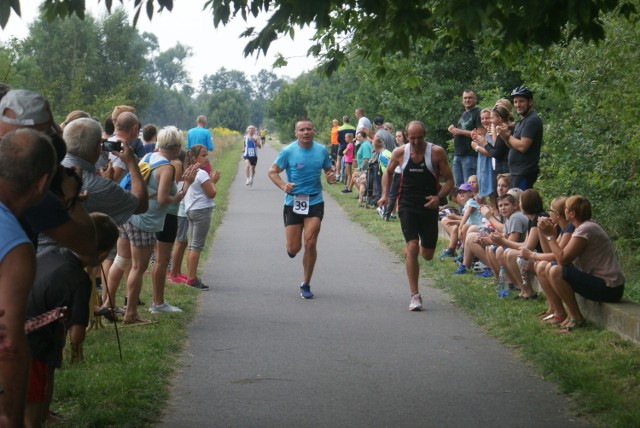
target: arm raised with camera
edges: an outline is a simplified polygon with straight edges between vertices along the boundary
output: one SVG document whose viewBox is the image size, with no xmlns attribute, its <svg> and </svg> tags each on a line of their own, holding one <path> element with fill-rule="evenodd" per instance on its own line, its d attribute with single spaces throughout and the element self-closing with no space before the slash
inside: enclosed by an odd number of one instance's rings
<svg viewBox="0 0 640 428">
<path fill-rule="evenodd" d="M 126 144 L 122 144 L 122 152 L 115 151 L 111 152 L 116 156 L 119 157 L 126 165 L 130 174 L 131 180 L 131 188 L 130 193 L 137 198 L 139 202 L 134 214 L 138 214 L 146 212 L 148 208 L 148 197 L 147 186 L 142 176 L 135 156 L 131 148 Z"/>
</svg>

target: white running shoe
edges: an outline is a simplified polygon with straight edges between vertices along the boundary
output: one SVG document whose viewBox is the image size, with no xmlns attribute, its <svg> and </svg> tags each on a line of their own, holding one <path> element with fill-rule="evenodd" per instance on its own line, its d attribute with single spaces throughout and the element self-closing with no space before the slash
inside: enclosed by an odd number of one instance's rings
<svg viewBox="0 0 640 428">
<path fill-rule="evenodd" d="M 248 185 L 246 186 L 250 185 L 250 179 L 248 176 L 246 179 L 245 185 Z"/>
<path fill-rule="evenodd" d="M 249 179 L 249 186 L 252 186 L 253 182 L 253 176 L 250 176 Z"/>
<path fill-rule="evenodd" d="M 417 294 L 411 296 L 411 301 L 409 306 L 409 310 L 412 311 L 421 311 L 422 309 L 422 300 L 421 296 L 418 292 Z"/>
<path fill-rule="evenodd" d="M 164 303 L 160 305 L 156 305 L 152 303 L 150 309 L 149 307 L 149 312 L 153 314 L 163 313 L 170 312 L 183 312 L 180 308 L 173 306 L 169 304 L 165 301 Z"/>
<path fill-rule="evenodd" d="M 384 219 L 386 211 L 387 210 L 383 207 L 378 207 L 376 210 L 381 219 Z"/>
</svg>

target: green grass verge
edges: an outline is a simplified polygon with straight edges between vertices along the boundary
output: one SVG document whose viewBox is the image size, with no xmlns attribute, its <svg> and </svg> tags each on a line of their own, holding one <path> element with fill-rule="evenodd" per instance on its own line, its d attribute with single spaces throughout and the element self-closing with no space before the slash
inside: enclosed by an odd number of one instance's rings
<svg viewBox="0 0 640 428">
<path fill-rule="evenodd" d="M 449 259 L 440 261 L 436 258 L 432 262 L 421 261 L 421 284 L 428 283 L 447 292 L 458 307 L 469 316 L 489 334 L 512 347 L 523 359 L 523 364 L 531 364 L 538 373 L 557 384 L 560 390 L 572 398 L 575 405 L 575 411 L 597 426 L 616 427 L 640 427 L 640 347 L 610 332 L 591 325 L 584 329 L 567 335 L 558 334 L 555 328 L 540 324 L 534 315 L 546 308 L 545 300 L 516 302 L 511 299 L 498 299 L 491 279 L 480 279 L 471 274 L 454 276 L 455 264 Z M 350 218 L 376 237 L 401 259 L 404 242 L 398 221 L 387 222 L 381 221 L 374 209 L 359 208 L 353 194 L 341 194 L 342 185 L 325 185 L 325 189 L 338 203 Z M 439 245 L 436 256 L 446 247 L 443 240 Z M 399 293 L 408 292 L 408 283 L 405 289 L 399 289 Z"/>
<path fill-rule="evenodd" d="M 165 292 L 167 301 L 183 309 L 184 313 L 152 315 L 145 312 L 152 300 L 150 275 L 145 275 L 142 296 L 147 305 L 139 309 L 144 318 L 159 320 L 155 324 L 143 326 L 125 326 L 117 324 L 122 348 L 122 361 L 120 361 L 114 326 L 104 320 L 105 328 L 89 331 L 84 346 L 84 362 L 76 365 L 65 364 L 56 374 L 54 400 L 51 408 L 66 418 L 63 426 L 74 427 L 144 427 L 157 422 L 169 396 L 169 386 L 179 367 L 179 358 L 186 340 L 186 330 L 196 313 L 200 291 L 168 283 Z M 212 169 L 221 169 L 221 177 L 217 185 L 216 207 L 212 219 L 212 225 L 201 260 L 206 260 L 209 246 L 228 206 L 228 190 L 236 173 L 241 140 L 241 136 L 216 140 L 216 151 Z M 123 298 L 120 290 L 118 300 Z"/>
</svg>

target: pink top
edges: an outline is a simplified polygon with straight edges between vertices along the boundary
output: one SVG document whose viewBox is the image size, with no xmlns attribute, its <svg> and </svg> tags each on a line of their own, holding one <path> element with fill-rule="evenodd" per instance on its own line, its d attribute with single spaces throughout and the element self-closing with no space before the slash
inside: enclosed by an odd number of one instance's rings
<svg viewBox="0 0 640 428">
<path fill-rule="evenodd" d="M 582 252 L 574 261 L 574 266 L 578 269 L 589 274 L 603 279 L 608 287 L 616 287 L 624 284 L 625 280 L 617 259 L 612 242 L 606 232 L 597 224 L 591 221 L 586 221 L 576 228 L 571 239 L 583 239 L 587 241 L 587 245 Z"/>
<path fill-rule="evenodd" d="M 353 143 L 348 143 L 347 147 L 346 148 L 343 153 L 345 162 L 353 162 L 354 152 L 354 148 Z"/>
</svg>

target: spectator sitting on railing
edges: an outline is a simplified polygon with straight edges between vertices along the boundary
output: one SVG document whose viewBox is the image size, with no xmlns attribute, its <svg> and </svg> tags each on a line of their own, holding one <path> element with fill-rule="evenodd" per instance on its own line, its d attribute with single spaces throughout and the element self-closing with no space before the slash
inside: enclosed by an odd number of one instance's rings
<svg viewBox="0 0 640 428">
<path fill-rule="evenodd" d="M 601 302 L 618 302 L 623 296 L 625 279 L 615 254 L 613 243 L 603 228 L 591 220 L 592 213 L 590 201 L 581 195 L 575 195 L 568 198 L 566 202 L 565 213 L 567 220 L 577 228 L 565 248 L 561 248 L 555 237 L 553 222 L 548 218 L 540 218 L 538 228 L 547 242 L 559 265 L 552 266 L 549 272 L 549 279 L 552 287 L 549 291 L 548 298 L 555 299 L 554 292 L 568 310 L 568 317 L 561 325 L 561 332 L 568 332 L 585 325 L 585 319 L 579 308 L 575 295 L 577 293 L 590 300 Z"/>
<path fill-rule="evenodd" d="M 485 246 L 479 238 L 488 234 L 477 231 L 469 231 L 466 236 L 464 245 L 466 249 L 463 259 L 464 266 L 470 266 L 475 258 L 479 259 L 484 265 L 489 265 Z M 504 229 L 504 222 L 506 219 L 491 205 L 480 205 L 480 211 L 488 225 L 484 231 L 489 233 L 495 231 L 502 232 Z M 501 174 L 498 179 L 497 192 L 497 198 L 507 193 L 510 187 L 509 174 Z M 493 272 L 491 268 L 475 276 L 484 277 L 490 277 L 495 274 L 497 276 L 498 272 Z"/>
<path fill-rule="evenodd" d="M 470 184 L 463 184 L 460 186 L 461 198 L 461 202 L 464 202 L 464 212 L 459 224 L 459 231 L 456 235 L 452 234 L 450 238 L 450 246 L 452 241 L 457 242 L 458 238 L 463 245 L 464 243 L 467 231 L 471 228 L 477 231 L 479 226 L 481 226 L 483 217 L 480 211 L 480 207 L 474 196 L 475 195 L 473 186 Z M 466 268 L 463 262 L 453 274 L 462 274 L 466 272 Z M 464 246 L 461 247 L 461 252 L 464 252 Z M 462 255 L 459 260 L 463 260 Z"/>
<path fill-rule="evenodd" d="M 543 212 L 543 202 L 541 197 L 537 191 L 533 189 L 528 189 L 521 193 L 520 202 L 521 212 L 527 217 L 528 221 L 526 238 L 524 242 L 518 243 L 500 238 L 493 240 L 498 244 L 508 248 L 504 248 L 504 262 L 500 265 L 505 267 L 507 275 L 510 279 L 521 292 L 514 299 L 533 299 L 537 298 L 537 294 L 526 279 L 527 265 L 523 265 L 522 270 L 517 261 L 521 249 L 537 250 L 541 251 L 539 235 L 537 226 L 539 217 L 546 217 L 547 213 Z"/>
<path fill-rule="evenodd" d="M 481 244 L 485 245 L 486 263 L 491 269 L 494 275 L 495 280 L 498 280 L 500 266 L 504 265 L 504 250 L 503 246 L 495 241 L 495 238 L 517 242 L 523 242 L 527 228 L 528 220 L 526 216 L 519 211 L 519 192 L 513 192 L 511 188 L 508 193 L 498 197 L 498 204 L 501 214 L 505 219 L 504 227 L 502 232 L 497 231 L 479 240 Z"/>
<path fill-rule="evenodd" d="M 540 242 L 542 249 L 542 253 L 537 253 L 526 248 L 521 249 L 520 256 L 527 260 L 534 263 L 533 271 L 535 272 L 539 283 L 547 299 L 548 309 L 538 314 L 541 322 L 552 324 L 559 324 L 566 319 L 566 312 L 564 306 L 558 296 L 554 292 L 549 293 L 548 290 L 552 290 L 549 280 L 549 271 L 551 267 L 557 263 L 555 258 L 546 239 L 541 239 Z M 568 197 L 562 196 L 553 199 L 550 205 L 549 214 L 549 219 L 555 224 L 556 239 L 560 248 L 565 248 L 569 241 L 575 229 L 574 225 L 568 222 L 565 216 L 565 204 Z"/>
</svg>

